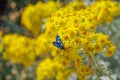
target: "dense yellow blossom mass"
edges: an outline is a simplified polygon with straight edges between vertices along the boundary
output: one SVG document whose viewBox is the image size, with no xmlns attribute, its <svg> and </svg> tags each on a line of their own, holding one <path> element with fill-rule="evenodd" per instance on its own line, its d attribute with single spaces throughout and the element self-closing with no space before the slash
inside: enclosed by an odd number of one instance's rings
<svg viewBox="0 0 120 80">
<path fill-rule="evenodd" d="M 50 53 L 53 46 L 52 45 L 47 38 L 47 36 L 43 34 L 39 35 L 35 40 L 34 38 L 35 43 L 34 41 L 35 47 L 35 52 L 37 56 L 42 56 L 44 53 L 44 55 Z"/>
<path fill-rule="evenodd" d="M 39 80 L 43 80 L 52 79 L 53 78 L 54 80 L 55 75 L 57 80 L 65 79 L 66 80 L 67 78 L 68 75 L 69 77 L 70 71 L 69 69 L 69 73 L 66 69 L 65 71 L 63 65 L 61 65 L 58 61 L 50 59 L 51 58 L 47 58 L 41 62 L 38 66 L 36 73 L 38 77 L 37 79 Z M 42 76 L 39 76 L 40 75 Z"/>
<path fill-rule="evenodd" d="M 48 17 L 53 13 L 59 9 L 60 4 L 57 4 L 59 3 L 53 1 L 49 1 L 44 3 L 39 1 L 40 2 L 38 2 L 34 5 L 30 4 L 23 10 L 21 18 L 21 24 L 25 26 L 26 28 L 27 29 L 34 33 L 36 35 L 40 34 L 42 32 L 43 28 L 43 26 L 42 26 L 45 22 L 45 18 Z M 69 8 L 73 7 L 71 8 L 76 11 L 77 10 L 79 10 L 85 8 L 85 6 L 83 2 L 79 1 L 76 1 L 74 2 L 69 3 L 66 7 Z"/>
<path fill-rule="evenodd" d="M 4 57 L 6 59 L 11 59 L 13 62 L 18 63 L 22 63 L 26 66 L 32 65 L 35 61 L 36 57 L 43 56 L 48 56 L 51 58 L 47 58 L 42 61 L 41 61 L 36 70 L 37 80 L 46 80 L 50 79 L 63 80 L 67 80 L 74 72 L 80 80 L 87 80 L 87 77 L 93 75 L 91 74 L 95 74 L 96 68 L 92 61 L 96 56 L 104 52 L 107 57 L 111 57 L 114 53 L 116 49 L 115 45 L 113 44 L 108 35 L 101 33 L 97 33 L 96 31 L 96 27 L 104 23 L 110 23 L 113 19 L 113 18 L 119 14 L 120 14 L 120 7 L 117 2 L 112 2 L 107 0 L 105 1 L 97 1 L 92 5 L 87 7 L 87 8 L 83 7 L 84 5 L 82 2 L 80 3 L 75 2 L 74 4 L 71 3 L 68 5 L 55 12 L 57 10 L 56 5 L 55 3 L 51 1 L 47 3 L 38 2 L 35 6 L 31 4 L 23 11 L 21 23 L 35 34 L 39 36 L 33 39 L 23 36 L 16 34 L 12 35 L 14 34 L 5 35 L 3 38 L 3 42 L 5 46 Z M 61 48 L 52 44 L 52 42 L 56 41 L 56 35 L 58 35 L 62 43 L 63 44 L 59 46 L 63 46 L 63 48 Z M 42 19 L 50 16 L 47 20 L 45 30 L 45 32 L 41 33 L 41 25 L 43 24 Z M 80 6 L 86 9 L 82 9 L 78 6 Z M 75 0 L 78 1 L 80 0 Z"/>
<path fill-rule="evenodd" d="M 44 3 L 43 2 L 39 2 L 34 5 L 30 4 L 25 8 L 22 14 L 21 21 L 21 25 L 22 23 L 25 27 L 36 35 L 40 34 L 42 30 L 42 25 L 44 22 L 44 18 L 48 17 L 49 16 L 58 9 L 57 6 L 57 4 L 55 2 L 51 1 Z"/>
<path fill-rule="evenodd" d="M 9 35 L 5 35 L 3 38 L 3 42 L 5 47 L 4 56 L 5 59 L 10 59 L 14 62 L 17 63 L 21 63 L 25 65 L 25 66 L 29 66 L 33 64 L 35 62 L 36 58 L 36 57 L 41 56 L 45 56 L 51 52 L 51 48 L 53 47 L 51 43 L 48 41 L 47 37 L 44 37 L 46 36 L 42 34 L 38 36 L 38 37 L 34 39 L 24 36 L 17 34 L 7 34 Z"/>
<path fill-rule="evenodd" d="M 85 4 L 80 0 L 76 0 L 73 2 L 68 3 L 65 7 L 67 8 L 74 9 L 72 10 L 77 11 L 85 8 Z"/>
<path fill-rule="evenodd" d="M 28 66 L 32 64 L 33 64 L 34 60 L 35 62 L 35 56 L 36 58 L 35 54 L 36 55 L 34 51 L 34 46 L 33 42 L 35 42 L 33 40 L 27 37 L 16 34 L 12 35 L 14 34 L 10 34 L 5 36 L 4 37 L 3 39 L 5 47 L 4 58 L 7 59 L 11 59 L 13 62 L 18 63 L 22 63 L 26 66 Z"/>
<path fill-rule="evenodd" d="M 62 49 L 56 46 L 54 46 L 54 48 L 52 51 L 52 55 L 56 61 L 62 62 L 60 63 L 63 64 L 61 65 L 73 67 L 72 68 L 76 74 L 81 80 L 85 80 L 87 79 L 86 77 L 92 73 L 95 73 L 90 71 L 94 71 L 92 68 L 93 64 L 92 66 L 88 65 L 90 64 L 89 60 L 88 60 L 86 64 L 84 64 L 86 58 L 90 59 L 94 57 L 100 53 L 106 52 L 105 53 L 105 55 L 108 57 L 112 56 L 115 51 L 115 47 L 114 45 L 109 38 L 109 36 L 101 33 L 96 33 L 96 27 L 101 24 L 105 22 L 111 22 L 112 18 L 113 18 L 117 15 L 120 14 L 120 9 L 119 5 L 115 2 L 105 1 L 100 1 L 95 3 L 94 2 L 93 6 L 90 6 L 85 9 L 83 9 L 79 11 L 75 11 L 71 8 L 63 8 L 58 11 L 55 13 L 49 18 L 48 19 L 46 25 L 46 29 L 45 33 L 48 37 L 48 38 L 51 42 L 55 41 L 56 34 L 57 36 L 58 34 L 63 44 L 64 48 Z M 86 70 L 85 66 L 86 67 L 88 68 Z M 109 11 L 109 15 L 108 13 Z M 84 58 L 85 56 L 85 60 Z M 82 68 L 83 66 L 84 68 Z M 39 75 L 38 77 L 40 77 Z"/>
</svg>

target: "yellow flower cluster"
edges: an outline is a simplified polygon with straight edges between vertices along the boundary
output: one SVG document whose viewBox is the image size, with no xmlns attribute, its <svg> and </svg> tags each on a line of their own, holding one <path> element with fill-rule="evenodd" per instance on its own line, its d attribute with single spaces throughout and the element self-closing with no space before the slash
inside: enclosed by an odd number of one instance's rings
<svg viewBox="0 0 120 80">
<path fill-rule="evenodd" d="M 74 66 L 68 66 L 70 65 L 66 66 L 62 65 L 61 62 L 58 61 L 54 59 L 47 58 L 41 62 L 38 66 L 36 72 L 37 76 L 37 80 L 46 80 L 50 79 L 61 80 L 67 80 L 69 76 L 70 77 L 73 73 L 73 72 L 77 71 L 72 68 Z M 81 76 L 78 76 L 83 80 L 85 80 L 86 79 L 84 75 L 85 73 L 87 76 L 88 73 L 92 73 L 91 72 L 88 66 L 82 66 L 80 65 L 81 63 L 78 64 L 81 66 L 75 68 L 79 68 L 79 70 L 78 71 Z"/>
<path fill-rule="evenodd" d="M 6 59 L 10 59 L 16 63 L 22 63 L 26 66 L 32 65 L 36 59 L 37 56 L 48 56 L 50 55 L 51 58 L 47 58 L 42 61 L 41 62 L 38 66 L 36 70 L 37 78 L 39 80 L 46 80 L 55 78 L 57 80 L 67 80 L 69 76 L 73 73 L 75 73 L 80 80 L 87 80 L 87 76 L 89 76 L 94 73 L 94 65 L 89 64 L 90 60 L 89 59 L 96 55 L 97 55 L 102 52 L 105 52 L 106 57 L 111 57 L 114 53 L 116 48 L 115 48 L 114 44 L 110 41 L 109 36 L 101 33 L 96 33 L 96 26 L 97 26 L 105 22 L 111 22 L 113 18 L 119 14 L 120 14 L 120 7 L 117 2 L 112 2 L 107 0 L 105 1 L 99 1 L 95 2 L 92 6 L 89 6 L 85 9 L 80 10 L 80 5 L 83 9 L 85 7 L 84 6 L 82 2 L 81 3 L 75 2 L 73 4 L 71 3 L 65 7 L 59 10 L 50 17 L 47 20 L 46 26 L 45 33 L 40 34 L 37 38 L 32 39 L 25 36 L 23 36 L 16 34 L 12 35 L 14 34 L 5 35 L 3 38 L 4 43 L 5 47 L 4 58 Z M 43 23 L 43 18 L 45 18 L 51 15 L 51 13 L 55 12 L 57 9 L 57 4 L 51 1 L 46 3 L 38 2 L 37 4 L 33 5 L 31 4 L 23 11 L 21 23 L 28 29 L 37 35 L 42 32 L 41 31 L 42 27 L 41 26 Z M 55 40 L 57 34 L 61 40 L 62 44 L 62 45 L 58 44 L 58 45 L 64 47 L 62 48 L 58 47 L 54 45 L 51 44 Z M 52 53 L 50 54 L 48 55 L 48 53 Z M 72 8 L 70 6 L 71 4 Z M 75 0 L 78 1 L 80 0 Z"/>
<path fill-rule="evenodd" d="M 85 6 L 84 2 L 83 2 L 80 0 L 76 0 L 73 2 L 71 2 L 64 7 L 72 9 L 75 11 L 77 11 L 85 8 Z"/>
<path fill-rule="evenodd" d="M 52 17 L 48 18 L 48 20 L 46 26 L 46 30 L 45 34 L 48 35 L 49 38 L 53 40 L 50 41 L 52 42 L 56 35 L 59 35 L 63 40 L 64 41 L 68 40 L 70 41 L 64 43 L 66 44 L 71 41 L 69 40 L 73 40 L 73 37 L 77 38 L 78 37 L 74 36 L 75 34 L 79 35 L 80 34 L 86 34 L 88 32 L 95 32 L 96 28 L 96 26 L 97 26 L 102 23 L 105 22 L 108 17 L 115 17 L 113 16 L 118 15 L 120 8 L 118 5 L 115 5 L 113 4 L 116 4 L 116 2 L 105 1 L 99 2 L 99 4 L 95 3 L 95 4 L 99 5 L 97 6 L 93 5 L 93 6 L 86 8 L 88 9 L 78 11 L 74 11 L 71 9 L 66 9 L 68 8 L 61 9 L 54 14 L 53 13 Z M 106 7 L 107 10 L 107 8 L 111 10 L 112 9 L 112 11 L 110 11 L 109 10 L 109 15 L 106 11 L 105 13 L 104 7 Z M 107 3 L 107 5 L 100 7 L 99 6 L 100 9 L 98 14 L 98 8 L 95 7 L 99 7 L 98 6 L 104 4 Z M 116 8 L 109 8 L 111 4 L 112 5 L 114 5 L 114 7 Z M 111 12 L 116 10 L 118 12 L 114 13 L 113 12 Z M 72 36 L 72 38 L 69 37 Z M 63 37 L 65 38 L 62 38 Z"/>
<path fill-rule="evenodd" d="M 4 58 L 6 59 L 10 59 L 15 63 L 22 63 L 26 66 L 33 64 L 34 61 L 36 56 L 34 51 L 34 47 L 33 40 L 27 37 L 16 34 L 12 35 L 14 34 L 7 34 L 9 35 L 5 35 L 3 38 L 4 43 L 5 47 Z"/>
<path fill-rule="evenodd" d="M 55 12 L 57 9 L 57 4 L 55 2 L 51 1 L 45 3 L 39 2 L 37 4 L 33 5 L 31 4 L 26 7 L 22 14 L 21 21 L 22 24 L 25 25 L 26 28 L 30 30 L 37 35 L 38 35 L 38 36 L 36 38 L 32 39 L 28 37 L 16 34 L 9 34 L 4 36 L 3 39 L 5 47 L 4 56 L 5 59 L 10 59 L 14 62 L 17 63 L 21 63 L 25 65 L 25 66 L 29 66 L 33 64 L 37 56 L 48 56 L 49 53 L 51 53 L 51 51 L 54 46 L 53 46 L 48 38 L 48 35 L 44 34 L 44 33 L 39 35 L 37 34 L 40 34 L 39 33 L 41 29 L 40 25 L 41 26 L 43 24 L 42 21 L 43 18 L 47 18 L 46 17 L 51 15 L 51 13 Z M 80 7 L 79 9 L 83 7 L 83 3 L 81 2 L 80 1 L 77 5 L 76 1 L 73 6 L 77 6 L 77 11 L 79 6 Z M 76 10 L 76 7 L 75 7 L 71 10 Z M 3 48 L 3 45 L 0 45 L 1 49 Z M 70 4 L 68 7 L 67 5 L 66 8 L 70 8 Z M 36 14 L 35 15 L 35 16 L 32 15 Z M 73 3 L 69 3 L 71 4 Z M 51 8 L 48 8 L 49 7 Z"/>
<path fill-rule="evenodd" d="M 106 56 L 110 57 L 111 56 L 112 56 L 115 50 L 115 47 L 109 39 L 109 37 L 108 36 L 101 33 L 96 34 L 91 32 L 89 32 L 85 34 L 80 33 L 79 37 L 77 33 L 73 35 L 68 35 L 69 33 L 66 35 L 66 33 L 64 33 L 61 35 L 59 36 L 61 36 L 61 40 L 63 41 L 65 49 L 62 50 L 56 47 L 55 48 L 52 53 L 52 56 L 56 59 L 54 60 L 58 60 L 62 65 L 67 66 L 71 66 L 74 70 L 80 79 L 85 80 L 86 80 L 86 76 L 91 75 L 89 74 L 93 73 L 92 71 L 92 67 L 89 66 L 89 61 L 85 64 L 87 65 L 81 64 L 84 62 L 84 58 L 82 57 L 91 57 L 103 51 L 104 49 L 106 53 Z"/>
<path fill-rule="evenodd" d="M 82 80 L 86 80 L 86 77 L 92 73 L 94 73 L 93 69 L 92 68 L 89 64 L 89 60 L 85 65 L 84 62 L 85 61 L 84 57 L 90 58 L 98 54 L 98 53 L 105 52 L 106 56 L 108 57 L 112 56 L 116 49 L 112 42 L 110 41 L 109 36 L 101 33 L 96 33 L 96 27 L 104 22 L 110 22 L 116 15 L 120 14 L 120 7 L 117 3 L 117 2 L 104 1 L 101 1 L 94 3 L 93 6 L 90 6 L 83 10 L 77 11 L 72 10 L 74 9 L 67 8 L 63 8 L 58 11 L 51 16 L 48 20 L 46 26 L 46 28 L 45 35 L 49 36 L 46 38 L 49 39 L 51 43 L 56 40 L 55 39 L 56 35 L 60 35 L 59 36 L 62 42 L 62 45 L 58 44 L 59 46 L 63 46 L 65 48 L 62 48 L 55 46 L 53 50 L 52 51 L 52 55 L 55 60 L 61 62 L 61 66 L 62 64 L 65 68 L 67 66 L 72 67 L 72 68 L 78 77 Z M 37 72 L 37 77 L 41 77 L 40 76 Z"/>
<path fill-rule="evenodd" d="M 39 2 L 34 5 L 30 4 L 23 10 L 21 18 L 21 24 L 25 26 L 26 28 L 27 29 L 34 33 L 36 35 L 40 34 L 42 30 L 42 26 L 44 18 L 48 17 L 49 16 L 54 12 L 57 10 L 57 6 L 56 2 L 50 1 L 49 2 L 43 3 L 44 2 Z"/>
<path fill-rule="evenodd" d="M 93 56 L 98 53 L 102 52 L 104 50 L 109 57 L 112 56 L 113 52 L 114 54 L 115 49 L 114 45 L 112 43 L 109 39 L 108 35 L 103 35 L 105 34 L 99 33 L 95 34 L 94 32 L 88 32 L 85 34 L 80 33 L 79 37 L 76 31 L 76 35 L 72 36 L 74 35 L 69 35 L 69 33 L 66 34 L 65 32 L 63 36 L 63 34 L 61 35 L 60 35 L 62 40 L 64 44 L 63 43 L 65 50 L 61 51 L 63 52 L 61 53 L 62 55 L 64 51 L 65 53 L 63 54 L 66 54 L 67 56 L 71 56 L 69 55 L 73 56 L 73 53 L 77 52 L 75 53 L 79 52 L 78 51 L 83 53 L 87 53 L 89 56 Z M 53 55 L 57 56 L 55 55 L 59 53 L 57 52 L 53 53 Z M 55 48 L 55 50 L 58 50 L 58 48 Z M 110 51 L 111 53 L 108 52 Z"/>
<path fill-rule="evenodd" d="M 118 2 L 113 1 L 115 2 L 111 2 L 111 0 L 105 0 L 107 1 L 102 0 L 100 1 L 96 1 L 96 3 L 92 6 L 89 8 L 92 9 L 94 12 L 95 10 L 95 12 L 98 17 L 98 19 L 102 20 L 101 19 L 103 20 L 101 21 L 110 22 L 111 22 L 115 16 L 118 16 L 116 15 L 120 14 L 120 5 L 119 7 Z"/>
<path fill-rule="evenodd" d="M 69 48 L 64 51 L 63 49 L 62 51 L 58 49 L 55 49 L 53 53 L 52 54 L 52 55 L 57 62 L 58 60 L 61 64 L 62 66 L 63 64 L 64 68 L 67 68 L 71 70 L 69 71 L 73 71 L 70 73 L 76 73 L 77 77 L 83 80 L 86 80 L 86 76 L 90 75 L 92 72 L 92 68 L 88 66 L 90 65 L 86 64 L 84 66 L 83 61 L 84 63 L 82 56 L 80 56 L 80 54 L 78 52 L 71 48 Z M 68 79 L 63 79 L 66 80 Z"/>
<path fill-rule="evenodd" d="M 53 47 L 51 43 L 47 40 L 46 36 L 42 34 L 37 37 L 38 38 L 32 39 L 28 37 L 16 34 L 7 34 L 9 35 L 5 35 L 3 38 L 3 42 L 5 46 L 4 57 L 6 59 L 10 59 L 14 62 L 17 63 L 21 63 L 25 65 L 25 66 L 29 66 L 33 64 L 34 63 L 37 56 L 45 56 L 49 53 L 50 53 L 52 47 Z M 3 45 L 2 46 L 3 48 Z"/>
<path fill-rule="evenodd" d="M 47 36 L 43 34 L 40 35 L 36 38 L 34 39 L 35 43 L 34 41 L 35 47 L 35 52 L 37 56 L 44 56 L 50 53 L 53 46 L 52 45 L 47 38 Z"/>
<path fill-rule="evenodd" d="M 66 71 L 63 66 L 64 65 L 61 65 L 58 61 L 50 59 L 51 58 L 47 58 L 44 60 L 38 65 L 36 73 L 38 77 L 37 76 L 37 80 L 45 80 L 52 79 L 56 78 L 56 80 L 64 80 L 62 79 L 67 80 L 67 77 L 65 76 L 69 76 L 71 71 L 69 69 L 69 72 L 66 68 Z"/>
<path fill-rule="evenodd" d="M 51 1 L 49 1 L 45 3 L 41 2 L 39 2 L 34 5 L 30 4 L 23 10 L 21 18 L 21 24 L 26 27 L 26 29 L 30 30 L 32 32 L 36 35 L 40 34 L 44 28 L 42 25 L 44 24 L 46 16 L 47 17 L 48 17 L 53 13 L 59 9 L 60 4 L 56 3 L 58 2 Z M 81 1 L 74 1 L 76 2 L 72 2 L 67 5 L 66 8 L 71 8 L 76 11 L 77 10 L 79 10 L 85 8 L 84 3 Z"/>
<path fill-rule="evenodd" d="M 53 31 L 52 29 L 56 27 L 55 25 L 57 25 L 57 29 L 59 29 L 59 27 L 61 28 L 65 28 L 71 26 L 79 27 L 80 31 L 94 31 L 96 26 L 104 22 L 108 21 L 108 17 L 110 20 L 110 17 L 113 18 L 117 15 L 120 14 L 120 8 L 118 4 L 117 3 L 117 2 L 104 1 L 101 1 L 97 2 L 92 6 L 87 7 L 87 9 L 78 11 L 76 13 L 74 10 L 65 8 L 66 9 L 62 9 L 58 11 L 49 19 L 48 18 L 47 27 L 48 29 L 46 31 L 48 34 L 51 30 L 52 33 Z M 67 21 L 68 19 L 69 21 L 69 22 Z"/>
</svg>

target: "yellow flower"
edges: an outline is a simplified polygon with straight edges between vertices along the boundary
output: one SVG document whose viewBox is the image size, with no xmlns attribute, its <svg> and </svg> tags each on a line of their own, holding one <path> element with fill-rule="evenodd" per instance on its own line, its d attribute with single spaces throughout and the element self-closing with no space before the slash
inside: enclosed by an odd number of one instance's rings
<svg viewBox="0 0 120 80">
<path fill-rule="evenodd" d="M 71 73 L 72 70 L 70 69 L 65 68 L 63 65 L 61 65 L 59 61 L 48 58 L 47 58 L 43 60 L 38 66 L 36 70 L 37 80 L 43 80 L 56 78 L 56 80 L 62 80 L 60 79 L 65 80 L 66 80 Z"/>
<path fill-rule="evenodd" d="M 84 54 L 86 58 L 87 57 L 90 57 L 95 55 L 99 53 L 104 51 L 106 48 L 107 47 L 107 49 L 110 47 L 110 42 L 109 36 L 101 33 L 95 33 L 96 31 L 96 26 L 100 25 L 101 24 L 107 20 L 108 16 L 113 17 L 112 15 L 108 15 L 106 11 L 103 11 L 107 8 L 109 8 L 109 4 L 107 5 L 105 4 L 109 2 L 103 1 L 99 2 L 101 3 L 96 2 L 93 6 L 89 7 L 86 8 L 79 11 L 75 11 L 72 9 L 66 7 L 61 9 L 55 13 L 47 20 L 46 27 L 45 35 L 47 35 L 51 43 L 54 41 L 55 41 L 56 35 L 60 35 L 59 36 L 63 45 L 64 49 L 54 46 L 52 50 L 52 55 L 54 58 L 55 59 L 61 62 L 63 66 L 69 66 L 73 68 L 71 69 L 74 69 L 78 76 L 80 72 L 80 79 L 86 79 L 86 77 L 92 72 L 91 67 L 89 71 L 88 70 L 88 68 L 86 68 L 85 67 L 85 64 L 83 64 L 85 60 L 82 58 Z M 110 2 L 108 3 L 112 4 L 115 2 Z M 84 68 L 87 69 L 85 71 Z M 85 63 L 88 64 L 90 63 Z M 116 6 L 118 6 L 117 4 Z M 113 44 L 112 46 L 114 46 Z M 89 67 L 88 65 L 87 67 Z M 88 73 L 86 72 L 88 71 Z M 103 7 L 100 7 L 101 6 Z"/>
<path fill-rule="evenodd" d="M 97 19 L 100 23 L 102 21 L 107 22 L 111 22 L 113 18 L 119 14 L 120 14 L 120 7 L 116 1 L 113 2 L 109 0 L 103 1 L 105 0 L 100 0 L 102 1 L 96 1 L 95 4 L 92 5 L 91 8 L 95 13 L 97 13 L 98 16 Z M 109 14 L 108 15 L 108 13 L 109 13 Z"/>
<path fill-rule="evenodd" d="M 80 0 L 75 0 L 77 1 L 71 2 L 67 5 L 64 7 L 69 8 L 70 8 L 74 10 L 75 11 L 77 11 L 81 9 L 84 9 L 85 7 L 84 3 Z"/>
<path fill-rule="evenodd" d="M 45 54 L 47 54 L 51 52 L 52 44 L 49 42 L 49 40 L 47 39 L 46 35 L 43 34 L 40 35 L 35 39 L 35 52 L 37 56 L 44 56 Z M 43 54 L 44 54 L 44 55 Z"/>
<path fill-rule="evenodd" d="M 24 27 L 25 25 L 25 28 L 31 31 L 36 35 L 38 35 L 41 31 L 41 25 L 43 24 L 41 14 L 42 16 L 42 12 L 40 13 L 39 14 L 37 10 L 36 10 L 34 5 L 30 4 L 23 10 L 21 18 L 21 23 Z M 35 15 L 35 16 L 34 17 L 34 15 Z"/>
<path fill-rule="evenodd" d="M 29 30 L 35 34 L 36 35 L 40 34 L 43 30 L 43 26 L 42 26 L 44 22 L 43 20 L 45 20 L 43 19 L 49 16 L 58 9 L 57 6 L 57 4 L 55 2 L 51 1 L 44 3 L 43 2 L 39 2 L 34 5 L 30 4 L 23 10 L 21 18 L 21 23 L 24 27 L 25 25 L 25 28 Z"/>
<path fill-rule="evenodd" d="M 98 43 L 101 43 L 99 44 L 104 45 L 109 42 L 108 39 L 109 41 L 109 36 L 108 35 L 104 35 L 101 33 L 96 36 L 98 36 L 100 37 L 97 37 L 98 41 Z"/>
<path fill-rule="evenodd" d="M 106 50 L 105 53 L 105 54 L 107 57 L 111 57 L 115 52 L 116 48 L 114 45 L 109 46 Z"/>
<path fill-rule="evenodd" d="M 21 63 L 25 65 L 25 66 L 29 66 L 32 65 L 35 60 L 36 56 L 36 54 L 34 52 L 35 48 L 34 50 L 34 40 L 32 40 L 32 39 L 25 36 L 23 36 L 16 34 L 7 34 L 9 35 L 5 35 L 3 38 L 4 43 L 5 47 L 5 50 L 3 55 L 5 59 L 9 59 L 13 61 L 15 63 Z"/>
<path fill-rule="evenodd" d="M 100 53 L 101 52 L 103 48 L 101 44 L 100 43 L 96 43 L 95 45 L 94 43 L 94 50 L 96 53 Z"/>
</svg>

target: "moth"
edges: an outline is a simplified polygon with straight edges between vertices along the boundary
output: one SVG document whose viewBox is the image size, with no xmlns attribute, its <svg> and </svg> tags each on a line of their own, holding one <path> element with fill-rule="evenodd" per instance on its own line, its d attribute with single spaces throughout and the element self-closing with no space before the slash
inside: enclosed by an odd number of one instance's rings
<svg viewBox="0 0 120 80">
<path fill-rule="evenodd" d="M 53 45 L 61 49 L 64 49 L 64 46 L 61 39 L 59 35 L 56 35 L 56 40 L 57 41 L 53 42 Z"/>
</svg>

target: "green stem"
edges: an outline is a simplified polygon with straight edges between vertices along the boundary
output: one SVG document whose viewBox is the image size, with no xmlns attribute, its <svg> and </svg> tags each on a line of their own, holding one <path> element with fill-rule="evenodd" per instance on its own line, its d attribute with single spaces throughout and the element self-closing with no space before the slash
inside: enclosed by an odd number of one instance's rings
<svg viewBox="0 0 120 80">
<path fill-rule="evenodd" d="M 113 78 L 101 68 L 96 58 L 94 56 L 92 57 L 95 62 L 97 66 L 97 69 L 101 71 L 111 80 L 113 80 Z"/>
<path fill-rule="evenodd" d="M 101 80 L 99 74 L 98 75 L 98 70 L 95 72 L 98 79 L 99 80 Z"/>
<path fill-rule="evenodd" d="M 95 66 L 95 73 L 97 77 L 98 80 L 101 80 L 99 74 L 98 75 L 98 70 L 96 64 L 95 64 L 93 59 L 92 61 L 90 56 L 89 59 L 90 64 Z"/>
</svg>

